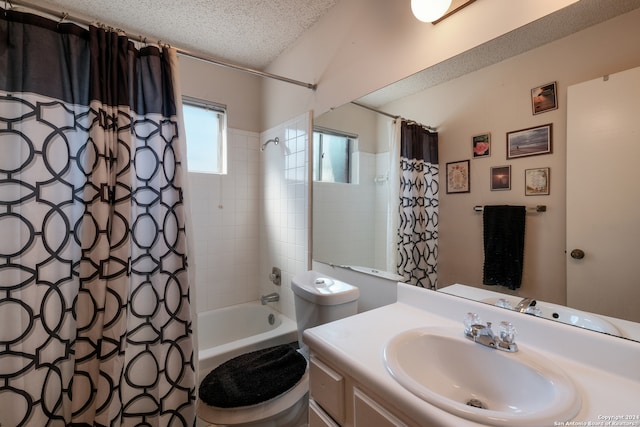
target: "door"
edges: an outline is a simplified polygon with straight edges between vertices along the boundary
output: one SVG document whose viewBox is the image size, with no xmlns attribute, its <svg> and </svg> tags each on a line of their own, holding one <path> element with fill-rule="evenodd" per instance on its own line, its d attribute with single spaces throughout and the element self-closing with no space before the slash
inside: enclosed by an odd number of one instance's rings
<svg viewBox="0 0 640 427">
<path fill-rule="evenodd" d="M 639 322 L 640 316 L 640 184 L 640 68 L 636 68 L 568 87 L 567 139 L 567 304 L 574 308 Z"/>
</svg>

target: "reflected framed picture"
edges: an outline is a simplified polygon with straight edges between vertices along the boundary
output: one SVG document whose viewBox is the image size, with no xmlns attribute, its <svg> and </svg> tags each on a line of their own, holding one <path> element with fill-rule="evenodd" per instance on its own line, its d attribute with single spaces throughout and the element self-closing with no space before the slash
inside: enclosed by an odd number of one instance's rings
<svg viewBox="0 0 640 427">
<path fill-rule="evenodd" d="M 557 109 L 558 108 L 556 90 L 556 82 L 553 82 L 531 89 L 532 111 L 534 115 Z"/>
<path fill-rule="evenodd" d="M 507 159 L 511 159 L 528 156 L 547 154 L 552 153 L 552 123 L 511 132 L 507 132 Z"/>
<path fill-rule="evenodd" d="M 447 194 L 456 193 L 470 193 L 470 160 L 464 160 L 462 161 L 450 162 L 446 164 L 446 190 Z"/>
<path fill-rule="evenodd" d="M 473 158 L 476 159 L 476 158 L 489 157 L 491 149 L 491 138 L 490 133 L 474 136 L 472 138 L 472 142 Z"/>
<path fill-rule="evenodd" d="M 490 174 L 490 187 L 491 191 L 510 190 L 511 188 L 511 165 L 491 167 Z"/>
<path fill-rule="evenodd" d="M 546 195 L 550 195 L 550 168 L 548 167 L 541 168 L 525 169 L 525 196 Z"/>
</svg>

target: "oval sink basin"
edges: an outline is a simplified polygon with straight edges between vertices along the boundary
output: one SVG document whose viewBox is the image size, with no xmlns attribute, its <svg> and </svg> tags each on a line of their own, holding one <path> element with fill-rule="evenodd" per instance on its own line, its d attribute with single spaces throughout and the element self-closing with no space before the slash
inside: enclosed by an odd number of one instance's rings
<svg viewBox="0 0 640 427">
<path fill-rule="evenodd" d="M 483 346 L 465 338 L 460 330 L 448 328 L 422 328 L 404 332 L 391 339 L 384 349 L 384 362 L 387 369 L 397 382 L 411 392 L 429 403 L 454 415 L 484 424 L 499 426 L 533 426 L 554 425 L 554 422 L 566 421 L 576 416 L 581 406 L 581 400 L 571 380 L 559 369 L 542 356 L 532 353 L 526 348 L 512 354 Z"/>
<path fill-rule="evenodd" d="M 622 335 L 620 330 L 610 322 L 603 318 L 594 314 L 555 304 L 538 301 L 535 307 L 540 311 L 541 317 L 599 332 L 615 335 Z M 507 300 L 514 308 L 522 298 L 517 298 L 505 296 L 500 298 Z M 487 298 L 480 301 L 495 305 L 499 298 Z"/>
</svg>

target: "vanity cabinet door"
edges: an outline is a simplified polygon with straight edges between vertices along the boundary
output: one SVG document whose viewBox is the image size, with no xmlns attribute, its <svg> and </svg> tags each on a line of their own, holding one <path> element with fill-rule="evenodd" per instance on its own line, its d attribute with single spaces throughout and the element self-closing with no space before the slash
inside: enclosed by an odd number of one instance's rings
<svg viewBox="0 0 640 427">
<path fill-rule="evenodd" d="M 309 427 L 340 427 L 330 416 L 326 414 L 320 406 L 311 398 L 309 401 Z"/>
<path fill-rule="evenodd" d="M 331 368 L 314 356 L 311 356 L 309 371 L 310 373 L 310 397 L 318 403 L 321 408 L 340 424 L 345 424 L 345 380 L 343 376 Z"/>
<path fill-rule="evenodd" d="M 354 427 L 409 427 L 404 423 L 379 404 L 372 399 L 361 390 L 356 387 L 354 389 Z"/>
</svg>

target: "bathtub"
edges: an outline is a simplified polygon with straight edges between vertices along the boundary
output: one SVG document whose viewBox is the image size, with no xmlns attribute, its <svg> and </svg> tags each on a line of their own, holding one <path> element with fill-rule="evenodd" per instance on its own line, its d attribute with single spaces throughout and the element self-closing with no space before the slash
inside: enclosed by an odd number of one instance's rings
<svg viewBox="0 0 640 427">
<path fill-rule="evenodd" d="M 256 301 L 208 311 L 198 314 L 198 342 L 199 374 L 198 385 L 211 370 L 227 360 L 245 353 L 273 346 L 297 341 L 297 327 L 295 322 L 267 305 L 263 305 Z M 269 323 L 271 318 L 273 324 Z"/>
</svg>

